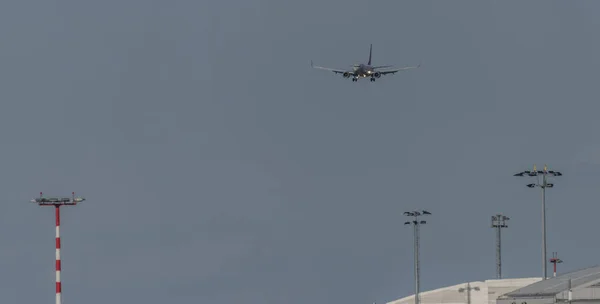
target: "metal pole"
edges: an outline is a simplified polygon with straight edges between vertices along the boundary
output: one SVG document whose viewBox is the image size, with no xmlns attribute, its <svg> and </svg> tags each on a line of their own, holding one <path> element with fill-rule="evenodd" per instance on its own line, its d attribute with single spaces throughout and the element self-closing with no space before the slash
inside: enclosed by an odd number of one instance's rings
<svg viewBox="0 0 600 304">
<path fill-rule="evenodd" d="M 56 264 L 55 268 L 56 272 L 56 299 L 55 304 L 62 304 L 61 297 L 62 290 L 61 281 L 61 262 L 60 251 L 61 247 L 60 234 L 60 205 L 56 204 L 55 207 L 56 232 L 56 250 L 55 254 Z"/>
<path fill-rule="evenodd" d="M 414 260 L 415 266 L 415 304 L 419 304 L 420 282 L 419 256 L 419 225 L 414 225 L 414 237 L 415 262 Z"/>
<path fill-rule="evenodd" d="M 478 291 L 481 289 L 477 286 L 473 287 L 470 286 L 470 282 L 467 282 L 467 287 L 465 288 L 460 288 L 459 287 L 458 292 L 461 293 L 465 291 L 467 292 L 467 304 L 471 304 L 471 290 L 475 290 Z"/>
<path fill-rule="evenodd" d="M 420 304 L 419 292 L 420 294 L 420 275 L 419 246 L 419 242 L 420 238 L 419 231 L 419 226 L 427 223 L 423 220 L 419 220 L 419 216 L 430 215 L 432 214 L 424 209 L 420 211 L 403 212 L 405 216 L 413 217 L 413 220 L 405 222 L 404 225 L 413 225 L 414 239 L 414 266 L 415 288 L 415 304 Z"/>
<path fill-rule="evenodd" d="M 497 230 L 497 253 L 496 251 L 497 257 L 497 279 L 501 279 L 502 278 L 501 269 L 501 229 L 502 229 L 501 225 L 498 225 Z"/>
<path fill-rule="evenodd" d="M 554 269 L 554 271 L 553 276 L 556 277 L 557 267 L 557 263 L 562 263 L 563 261 L 559 258 L 558 257 L 557 252 L 553 252 L 553 258 L 550 259 L 550 262 L 553 263 Z"/>
<path fill-rule="evenodd" d="M 547 271 L 546 248 L 546 218 L 545 209 L 546 211 L 545 204 L 545 191 L 547 184 L 546 174 L 543 174 L 543 178 L 542 195 L 542 240 L 543 238 L 542 245 L 543 249 L 542 250 L 542 260 L 543 274 L 543 278 L 544 280 L 548 278 L 547 275 Z"/>
<path fill-rule="evenodd" d="M 568 303 L 571 304 L 572 300 L 573 296 L 572 298 L 572 283 L 571 278 L 569 278 L 568 283 Z"/>
<path fill-rule="evenodd" d="M 531 183 L 526 186 L 530 188 L 538 187 L 542 188 L 542 258 L 543 280 L 546 280 L 548 278 L 547 273 L 547 266 L 546 253 L 547 249 L 546 242 L 546 219 L 545 196 L 545 189 L 554 187 L 554 183 L 547 183 L 547 175 L 556 176 L 561 176 L 563 175 L 560 171 L 549 170 L 545 164 L 543 170 L 537 170 L 535 164 L 532 171 L 527 170 L 514 174 L 514 176 L 520 176 L 537 177 L 537 183 Z M 542 183 L 540 184 L 539 176 L 542 175 Z"/>
<path fill-rule="evenodd" d="M 501 230 L 508 227 L 506 223 L 507 220 L 510 220 L 510 218 L 499 213 L 491 217 L 492 222 L 491 227 L 496 229 L 496 274 L 497 279 L 502 279 L 502 273 L 501 266 L 502 268 L 501 255 Z"/>
<path fill-rule="evenodd" d="M 469 281 L 467 284 L 467 304 L 471 304 L 471 289 Z"/>
<path fill-rule="evenodd" d="M 60 206 L 74 206 L 86 199 L 78 196 L 76 199 L 74 191 L 72 194 L 72 198 L 66 197 L 43 197 L 40 191 L 40 197 L 31 200 L 32 203 L 36 203 L 40 206 L 52 206 L 55 210 L 55 286 L 56 290 L 55 301 L 56 304 L 62 304 L 61 260 L 61 248 L 60 225 Z"/>
</svg>

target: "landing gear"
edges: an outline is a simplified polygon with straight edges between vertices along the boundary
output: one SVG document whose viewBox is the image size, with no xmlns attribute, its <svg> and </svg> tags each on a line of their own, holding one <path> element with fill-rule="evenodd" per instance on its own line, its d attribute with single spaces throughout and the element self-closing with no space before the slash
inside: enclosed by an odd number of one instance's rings
<svg viewBox="0 0 600 304">
<path fill-rule="evenodd" d="M 353 78 L 352 79 L 353 82 L 357 82 L 358 80 L 359 79 L 355 77 Z"/>
<path fill-rule="evenodd" d="M 373 77 L 371 77 L 370 80 L 371 82 L 375 82 L 375 78 Z"/>
</svg>

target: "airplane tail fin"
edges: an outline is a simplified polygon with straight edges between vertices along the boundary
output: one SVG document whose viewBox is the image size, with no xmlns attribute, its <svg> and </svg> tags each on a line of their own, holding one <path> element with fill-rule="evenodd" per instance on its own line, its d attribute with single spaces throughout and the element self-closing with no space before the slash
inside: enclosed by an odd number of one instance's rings
<svg viewBox="0 0 600 304">
<path fill-rule="evenodd" d="M 370 46 L 370 51 L 369 56 L 368 65 L 371 65 L 372 53 L 372 43 Z"/>
</svg>

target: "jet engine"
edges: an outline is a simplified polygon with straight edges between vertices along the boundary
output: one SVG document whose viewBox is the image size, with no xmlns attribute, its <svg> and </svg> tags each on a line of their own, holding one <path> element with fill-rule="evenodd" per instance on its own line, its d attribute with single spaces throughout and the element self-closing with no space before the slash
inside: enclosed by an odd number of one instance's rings
<svg viewBox="0 0 600 304">
<path fill-rule="evenodd" d="M 344 72 L 343 75 L 344 78 L 349 78 L 350 77 L 350 73 L 348 72 Z"/>
<path fill-rule="evenodd" d="M 381 77 L 381 73 L 379 72 L 375 72 L 374 75 L 375 78 L 380 78 Z"/>
</svg>

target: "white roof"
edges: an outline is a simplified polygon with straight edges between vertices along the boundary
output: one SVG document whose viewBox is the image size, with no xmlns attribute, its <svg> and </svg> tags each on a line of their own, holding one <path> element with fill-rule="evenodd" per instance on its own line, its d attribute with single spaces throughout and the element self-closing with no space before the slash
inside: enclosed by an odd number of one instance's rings
<svg viewBox="0 0 600 304">
<path fill-rule="evenodd" d="M 491 280 L 468 282 L 428 291 L 420 292 L 420 299 L 422 304 L 463 304 L 467 303 L 474 304 L 495 304 L 498 297 L 504 294 L 537 282 L 542 278 L 513 278 L 511 279 Z M 403 298 L 386 303 L 388 304 L 410 304 L 414 303 L 414 294 Z M 467 293 L 467 288 L 471 288 L 470 293 Z"/>
<path fill-rule="evenodd" d="M 568 290 L 569 279 L 571 279 L 571 288 L 575 289 L 579 287 L 587 286 L 595 283 L 600 282 L 600 266 L 596 266 L 562 274 L 556 277 L 550 278 L 524 287 L 506 294 L 502 298 L 512 298 L 550 296 L 554 296 L 560 293 Z"/>
</svg>

